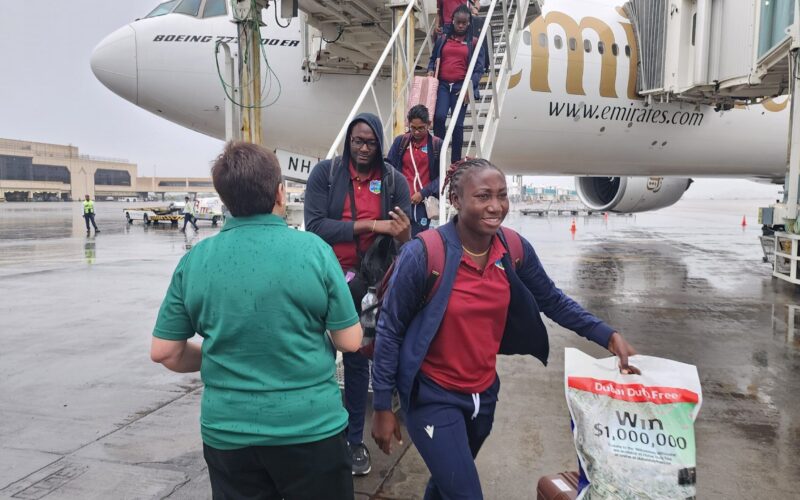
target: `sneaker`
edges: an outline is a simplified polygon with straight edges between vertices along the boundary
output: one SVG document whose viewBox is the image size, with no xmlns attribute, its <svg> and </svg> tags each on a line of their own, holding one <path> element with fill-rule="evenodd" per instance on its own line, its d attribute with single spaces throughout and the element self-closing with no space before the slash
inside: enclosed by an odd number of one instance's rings
<svg viewBox="0 0 800 500">
<path fill-rule="evenodd" d="M 95 234 L 101 232 L 99 229 L 95 229 Z"/>
<path fill-rule="evenodd" d="M 363 442 L 355 445 L 349 444 L 348 445 L 352 460 L 352 474 L 355 476 L 363 476 L 367 474 L 371 471 L 371 461 L 369 452 Z"/>
</svg>

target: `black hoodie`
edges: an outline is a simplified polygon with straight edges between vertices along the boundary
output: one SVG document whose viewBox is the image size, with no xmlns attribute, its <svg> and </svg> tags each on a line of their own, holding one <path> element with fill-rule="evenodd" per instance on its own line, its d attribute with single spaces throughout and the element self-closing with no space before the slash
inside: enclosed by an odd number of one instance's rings
<svg viewBox="0 0 800 500">
<path fill-rule="evenodd" d="M 349 168 L 351 157 L 350 138 L 353 127 L 358 122 L 363 122 L 370 126 L 378 142 L 374 168 L 382 168 L 382 184 L 385 188 L 381 192 L 381 219 L 390 219 L 388 212 L 396 206 L 400 207 L 410 218 L 411 210 L 409 189 L 404 176 L 388 163 L 384 162 L 384 146 L 382 126 L 378 117 L 370 113 L 361 113 L 350 122 L 345 138 L 342 156 L 334 159 L 321 161 L 313 168 L 307 182 L 304 204 L 305 230 L 315 233 L 330 245 L 354 240 L 354 221 L 341 221 L 345 198 L 349 190 L 350 175 Z"/>
</svg>

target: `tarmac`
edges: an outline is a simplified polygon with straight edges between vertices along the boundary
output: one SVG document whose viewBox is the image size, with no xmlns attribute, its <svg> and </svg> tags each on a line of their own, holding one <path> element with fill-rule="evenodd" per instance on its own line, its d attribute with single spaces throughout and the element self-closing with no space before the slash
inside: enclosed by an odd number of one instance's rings
<svg viewBox="0 0 800 500">
<path fill-rule="evenodd" d="M 78 203 L 0 203 L 0 339 L 0 499 L 211 499 L 199 431 L 199 404 L 202 387 L 198 374 L 174 374 L 149 360 L 149 340 L 158 308 L 177 260 L 200 239 L 214 235 L 218 229 L 201 222 L 199 233 L 125 223 L 121 203 L 97 203 L 99 234 L 86 237 Z M 795 498 L 794 479 L 800 475 L 800 339 L 794 335 L 800 301 L 797 288 L 771 278 L 768 265 L 762 263 L 753 202 L 680 202 L 674 207 L 633 217 L 578 217 L 576 233 L 568 232 L 572 218 L 510 215 L 507 223 L 532 241 L 548 273 L 560 288 L 618 329 L 642 353 L 698 365 L 705 400 L 696 423 L 698 498 Z M 497 365 L 502 387 L 493 431 L 476 460 L 486 499 L 535 499 L 540 476 L 577 468 L 564 395 L 563 349 L 572 346 L 600 358 L 606 351 L 549 321 L 551 356 L 547 369 L 531 357 L 501 357 Z M 371 442 L 368 426 L 364 436 L 374 458 L 371 474 L 354 480 L 358 498 L 420 499 L 428 476 L 425 466 L 404 431 L 405 446 L 387 457 Z M 751 226 L 739 225 L 744 212 Z"/>
</svg>

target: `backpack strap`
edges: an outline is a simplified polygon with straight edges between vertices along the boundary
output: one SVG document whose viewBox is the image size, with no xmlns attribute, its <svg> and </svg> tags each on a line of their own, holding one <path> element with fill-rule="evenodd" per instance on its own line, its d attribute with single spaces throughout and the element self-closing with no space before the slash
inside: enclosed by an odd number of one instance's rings
<svg viewBox="0 0 800 500">
<path fill-rule="evenodd" d="M 412 135 L 410 132 L 405 132 L 407 133 L 404 133 L 401 139 L 400 145 L 401 159 L 404 154 L 406 149 L 407 149 L 411 139 Z"/>
<path fill-rule="evenodd" d="M 505 227 L 501 227 L 498 233 L 499 234 L 504 245 L 508 251 L 515 270 L 520 268 L 522 266 L 524 259 L 524 251 L 521 236 L 515 230 Z"/>
<path fill-rule="evenodd" d="M 339 156 L 334 156 L 334 158 L 330 160 L 330 166 L 328 178 L 328 192 L 330 196 L 332 186 L 335 182 L 335 178 L 337 165 L 342 163 L 342 158 Z"/>
<path fill-rule="evenodd" d="M 388 161 L 383 161 L 384 167 L 388 172 L 388 174 L 386 177 L 386 186 L 382 187 L 386 189 L 386 192 L 388 197 L 387 216 L 388 218 L 388 211 L 391 211 L 395 205 L 396 191 L 395 172 L 395 168 Z"/>
<path fill-rule="evenodd" d="M 424 296 L 419 305 L 420 309 L 430 302 L 438 289 L 440 280 L 444 269 L 445 257 L 444 239 L 440 232 L 434 228 L 423 232 L 416 236 L 422 243 L 426 261 L 426 280 L 424 286 Z M 367 310 L 367 312 L 377 307 L 380 314 L 380 307 L 383 302 L 383 298 L 388 290 L 392 275 L 394 274 L 397 260 L 394 260 L 380 281 L 377 287 L 378 302 L 371 308 Z"/>
<path fill-rule="evenodd" d="M 431 137 L 433 138 L 431 146 L 432 150 L 433 166 L 432 170 L 436 172 L 437 178 L 439 174 L 439 157 L 441 153 L 442 139 L 432 134 L 431 133 Z M 433 172 L 429 172 L 429 177 L 433 178 Z"/>
<path fill-rule="evenodd" d="M 425 254 L 426 262 L 425 298 L 423 304 L 427 304 L 433 297 L 437 291 L 440 283 L 440 279 L 444 271 L 445 259 L 445 255 L 444 238 L 438 229 L 431 229 L 420 233 L 415 237 L 421 240 Z"/>
</svg>

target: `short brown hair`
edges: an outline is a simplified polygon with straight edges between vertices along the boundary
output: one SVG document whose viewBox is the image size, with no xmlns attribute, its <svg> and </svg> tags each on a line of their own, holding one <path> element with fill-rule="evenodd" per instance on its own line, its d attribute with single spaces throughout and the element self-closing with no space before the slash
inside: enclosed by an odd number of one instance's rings
<svg viewBox="0 0 800 500">
<path fill-rule="evenodd" d="M 275 205 L 278 188 L 282 180 L 282 176 L 279 161 L 274 153 L 260 146 L 251 143 L 230 141 L 226 146 L 223 152 L 215 161 L 211 170 L 214 187 L 225 205 L 234 217 L 271 213 Z"/>
</svg>

